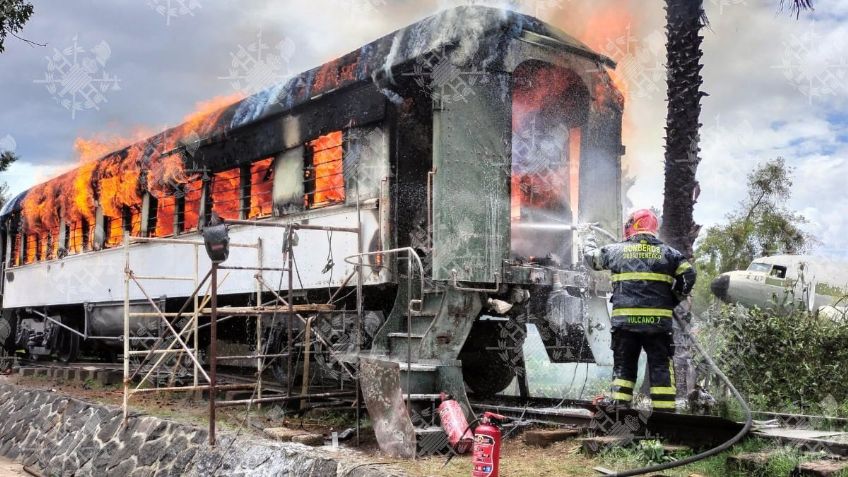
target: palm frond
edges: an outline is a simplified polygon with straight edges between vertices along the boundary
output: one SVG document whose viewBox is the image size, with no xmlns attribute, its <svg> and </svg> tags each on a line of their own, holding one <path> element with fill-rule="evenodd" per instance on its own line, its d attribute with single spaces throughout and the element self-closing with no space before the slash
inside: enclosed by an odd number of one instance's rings
<svg viewBox="0 0 848 477">
<path fill-rule="evenodd" d="M 790 12 L 794 13 L 797 19 L 799 18 L 801 11 L 807 10 L 811 11 L 815 9 L 814 7 L 813 0 L 781 0 L 780 5 L 781 10 L 788 8 Z"/>
</svg>

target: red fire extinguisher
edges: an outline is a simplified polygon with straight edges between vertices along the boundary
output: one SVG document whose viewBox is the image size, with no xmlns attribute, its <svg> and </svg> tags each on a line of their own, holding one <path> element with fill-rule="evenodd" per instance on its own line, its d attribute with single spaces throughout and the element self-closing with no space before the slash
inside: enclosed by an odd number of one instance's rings
<svg viewBox="0 0 848 477">
<path fill-rule="evenodd" d="M 481 419 L 481 424 L 475 429 L 473 451 L 472 458 L 473 468 L 472 477 L 498 477 L 501 440 L 501 431 L 497 424 L 501 421 L 508 419 L 505 416 L 485 411 Z"/>
<path fill-rule="evenodd" d="M 451 446 L 457 454 L 464 454 L 470 450 L 473 442 L 473 435 L 468 424 L 463 411 L 459 403 L 446 393 L 442 392 L 440 395 L 441 403 L 438 408 L 438 412 L 442 428 L 446 433 Z"/>
</svg>

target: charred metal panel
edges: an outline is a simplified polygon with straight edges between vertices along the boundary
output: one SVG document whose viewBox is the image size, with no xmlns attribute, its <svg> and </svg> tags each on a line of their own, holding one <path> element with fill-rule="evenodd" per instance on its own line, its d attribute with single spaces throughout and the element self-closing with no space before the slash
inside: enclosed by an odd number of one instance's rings
<svg viewBox="0 0 848 477">
<path fill-rule="evenodd" d="M 272 199 L 275 211 L 279 215 L 302 210 L 304 193 L 304 147 L 300 146 L 281 153 L 274 162 L 273 184 Z"/>
<path fill-rule="evenodd" d="M 379 198 L 382 180 L 389 176 L 389 152 L 388 136 L 383 128 L 379 126 L 352 128 L 345 130 L 343 162 L 346 198 L 347 204 L 355 204 L 358 196 L 359 200 L 363 200 Z"/>
<path fill-rule="evenodd" d="M 422 341 L 418 357 L 425 359 L 437 359 L 441 362 L 457 359 L 468 335 L 482 307 L 480 294 L 473 292 L 465 292 L 450 288 L 446 292 L 440 309 Z"/>
<path fill-rule="evenodd" d="M 472 422 L 476 417 L 468 399 L 461 366 L 438 366 L 440 392 L 445 392 L 454 398 L 460 405 L 468 422 Z"/>
<path fill-rule="evenodd" d="M 399 363 L 395 362 L 360 358 L 360 380 L 363 397 L 372 423 L 373 429 L 381 450 L 394 457 L 403 458 L 415 458 L 416 439 L 414 427 L 407 412 L 401 392 Z"/>
<path fill-rule="evenodd" d="M 622 217 L 622 192 L 621 157 L 624 153 L 621 138 L 622 112 L 613 99 L 595 96 L 593 102 L 583 142 L 580 170 L 580 183 L 584 186 L 579 189 L 579 216 L 581 222 L 599 222 L 601 227 L 620 237 L 623 222 Z M 592 78 L 594 83 L 600 82 L 607 83 L 607 88 L 613 88 L 608 85 L 609 79 L 605 72 Z M 593 84 L 590 89 L 593 91 L 604 90 Z M 610 95 L 616 90 L 607 89 Z"/>
<path fill-rule="evenodd" d="M 229 169 L 245 163 L 267 157 L 302 144 L 323 134 L 348 128 L 352 125 L 363 125 L 382 120 L 385 114 L 385 96 L 372 84 L 355 89 L 342 91 L 314 101 L 289 114 L 268 119 L 258 123 L 227 132 L 225 140 L 201 147 L 187 162 L 190 167 L 193 161 L 214 171 Z"/>
<path fill-rule="evenodd" d="M 468 83 L 461 100 L 453 101 L 434 111 L 434 140 L 433 161 L 436 172 L 433 187 L 433 279 L 452 279 L 455 270 L 457 280 L 477 282 L 493 282 L 509 252 L 509 187 L 511 144 L 511 103 L 509 74 L 501 73 L 481 73 L 474 84 Z"/>
</svg>

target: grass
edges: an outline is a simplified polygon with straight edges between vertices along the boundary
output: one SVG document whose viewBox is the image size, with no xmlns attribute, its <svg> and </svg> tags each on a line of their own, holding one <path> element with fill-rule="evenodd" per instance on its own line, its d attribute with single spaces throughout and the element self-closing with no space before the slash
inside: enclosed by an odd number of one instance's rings
<svg viewBox="0 0 848 477">
<path fill-rule="evenodd" d="M 664 471 L 662 475 L 677 477 L 686 477 L 694 474 L 706 477 L 786 477 L 800 463 L 822 457 L 815 454 L 803 454 L 796 449 L 779 446 L 772 442 L 757 438 L 748 438 L 735 446 L 730 450 L 698 462 L 682 467 Z M 657 463 L 644 448 L 634 447 L 627 448 L 613 448 L 598 457 L 601 466 L 616 470 L 632 469 Z M 741 454 L 767 452 L 771 454 L 766 466 L 758 473 L 753 474 L 749 472 L 732 471 L 728 468 L 727 461 L 729 457 Z M 684 457 L 678 454 L 677 458 Z"/>
</svg>

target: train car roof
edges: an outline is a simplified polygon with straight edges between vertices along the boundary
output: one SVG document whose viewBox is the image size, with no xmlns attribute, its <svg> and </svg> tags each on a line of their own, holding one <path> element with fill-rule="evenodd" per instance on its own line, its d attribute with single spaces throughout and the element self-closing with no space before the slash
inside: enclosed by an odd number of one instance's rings
<svg viewBox="0 0 848 477">
<path fill-rule="evenodd" d="M 490 39 L 488 44 L 521 37 L 527 32 L 537 35 L 534 39 L 550 46 L 562 49 L 609 67 L 615 67 L 615 63 L 610 59 L 593 51 L 586 45 L 559 29 L 530 16 L 504 9 L 478 6 L 462 6 L 443 11 L 380 38 L 334 60 L 309 70 L 252 95 L 210 114 L 216 116 L 212 134 L 200 135 L 200 141 L 208 141 L 213 137 L 224 138 L 227 132 L 260 122 L 265 119 L 283 114 L 322 95 L 356 84 L 381 80 L 392 84 L 392 70 L 426 54 L 448 47 L 466 48 L 470 50 L 469 58 L 484 45 L 482 39 Z M 3 224 L 7 215 L 19 211 L 28 191 L 24 191 L 8 201 L 0 211 L 0 220 Z M 133 147 L 145 148 L 159 137 L 175 131 L 183 131 L 184 124 L 162 132 L 152 137 L 108 154 L 103 159 Z M 493 58 L 485 58 L 482 63 L 488 64 Z"/>
</svg>

